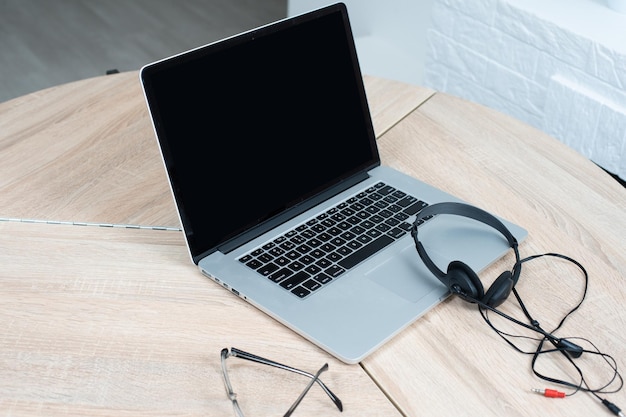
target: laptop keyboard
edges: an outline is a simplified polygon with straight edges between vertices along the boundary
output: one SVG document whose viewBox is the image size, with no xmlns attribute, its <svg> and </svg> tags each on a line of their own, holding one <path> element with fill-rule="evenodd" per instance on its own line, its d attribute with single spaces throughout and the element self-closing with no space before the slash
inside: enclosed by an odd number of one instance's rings
<svg viewBox="0 0 626 417">
<path fill-rule="evenodd" d="M 408 233 L 412 225 L 406 220 L 428 205 L 414 196 L 380 182 L 375 185 L 351 197 L 323 213 L 290 230 L 274 240 L 259 247 L 239 258 L 240 262 L 299 297 L 304 298 L 317 291 L 369 257 Z"/>
</svg>

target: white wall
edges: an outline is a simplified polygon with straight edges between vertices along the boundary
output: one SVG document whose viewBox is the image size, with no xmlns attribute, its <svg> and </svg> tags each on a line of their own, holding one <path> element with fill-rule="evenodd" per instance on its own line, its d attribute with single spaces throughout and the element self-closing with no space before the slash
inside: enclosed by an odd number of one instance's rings
<svg viewBox="0 0 626 417">
<path fill-rule="evenodd" d="M 606 6 L 605 0 L 346 0 L 363 73 L 423 85 L 486 105 L 523 121 L 559 139 L 609 171 L 626 180 L 626 14 L 617 13 Z M 324 0 L 288 0 L 288 15 L 292 16 L 332 3 Z"/>
<path fill-rule="evenodd" d="M 609 9 L 602 0 L 477 0 L 435 0 L 433 7 L 432 28 L 429 32 L 424 84 L 440 91 L 448 92 L 491 107 L 515 117 L 559 139 L 606 169 L 626 179 L 626 16 Z"/>
<path fill-rule="evenodd" d="M 402 81 L 419 85 L 423 82 L 423 68 L 427 45 L 427 31 L 430 26 L 430 11 L 434 0 L 388 0 L 384 1 L 364 0 L 343 0 L 347 8 L 356 43 L 359 62 L 363 73 Z M 336 2 L 321 0 L 289 0 L 287 14 L 292 16 Z"/>
</svg>

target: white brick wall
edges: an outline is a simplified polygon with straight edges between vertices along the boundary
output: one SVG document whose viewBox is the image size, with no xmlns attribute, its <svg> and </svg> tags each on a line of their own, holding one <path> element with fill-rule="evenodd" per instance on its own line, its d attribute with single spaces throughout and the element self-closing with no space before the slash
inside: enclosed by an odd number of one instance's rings
<svg viewBox="0 0 626 417">
<path fill-rule="evenodd" d="M 424 73 L 424 85 L 489 106 L 517 118 L 554 136 L 613 173 L 626 179 L 626 15 L 618 14 L 595 0 L 435 0 L 432 12 L 432 27 L 428 35 L 428 47 Z"/>
</svg>

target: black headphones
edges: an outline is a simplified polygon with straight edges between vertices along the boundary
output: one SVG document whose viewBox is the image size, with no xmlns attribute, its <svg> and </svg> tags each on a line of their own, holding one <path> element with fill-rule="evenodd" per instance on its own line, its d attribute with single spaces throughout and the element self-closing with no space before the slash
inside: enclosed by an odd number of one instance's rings
<svg viewBox="0 0 626 417">
<path fill-rule="evenodd" d="M 426 266 L 451 292 L 472 303 L 481 303 L 494 308 L 500 305 L 507 299 L 519 278 L 521 270 L 521 265 L 517 240 L 501 221 L 492 215 L 476 207 L 462 203 L 446 202 L 429 205 L 417 213 L 417 217 L 412 227 L 411 232 L 419 255 Z M 511 271 L 505 271 L 498 277 L 486 292 L 477 274 L 466 264 L 458 260 L 450 262 L 446 273 L 439 269 L 428 255 L 423 245 L 418 238 L 418 225 L 426 219 L 439 214 L 457 215 L 472 219 L 488 225 L 499 231 L 506 239 L 515 253 L 516 261 Z"/>
<path fill-rule="evenodd" d="M 600 352 L 589 340 L 581 338 L 572 338 L 584 340 L 594 347 L 594 350 L 588 350 L 566 338 L 557 337 L 543 329 L 538 321 L 531 316 L 515 288 L 520 276 L 522 263 L 544 256 L 558 257 L 571 262 L 582 270 L 585 280 L 585 286 L 582 298 L 565 316 L 553 331 L 559 330 L 567 318 L 581 306 L 587 292 L 588 274 L 582 265 L 573 259 L 563 255 L 552 253 L 531 256 L 521 260 L 517 240 L 501 221 L 489 213 L 470 205 L 453 202 L 431 204 L 418 212 L 411 231 L 418 253 L 426 267 L 454 294 L 471 303 L 478 304 L 483 319 L 508 343 L 519 352 L 533 355 L 532 368 L 535 375 L 547 381 L 575 389 L 574 393 L 570 394 L 552 391 L 560 396 L 572 395 L 580 390 L 594 394 L 611 411 L 618 416 L 623 414 L 615 404 L 599 397 L 599 393 L 616 393 L 622 389 L 623 380 L 617 369 L 616 362 L 610 355 Z M 418 238 L 418 226 L 431 217 L 440 214 L 457 215 L 472 219 L 490 226 L 498 231 L 505 237 L 515 254 L 516 261 L 511 270 L 503 272 L 485 292 L 481 281 L 473 270 L 466 264 L 460 261 L 451 261 L 445 273 L 438 268 L 428 255 L 423 245 Z M 543 335 L 535 352 L 527 352 L 514 344 L 507 336 L 512 336 L 497 329 L 488 318 L 485 310 L 491 311 L 521 326 L 539 333 Z M 555 351 L 560 352 L 566 355 L 580 376 L 580 381 L 576 382 L 565 381 L 542 375 L 534 367 L 539 355 Z M 581 356 L 584 352 L 588 352 L 603 358 L 612 370 L 613 374 L 608 383 L 600 388 L 590 388 L 584 378 L 582 371 L 572 360 Z M 504 313 L 496 308 L 506 300 L 512 292 L 530 323 L 522 322 Z M 555 349 L 543 349 L 545 340 L 554 345 Z M 614 390 L 605 389 L 617 381 L 618 387 Z M 545 391 L 544 396 L 556 396 Z"/>
</svg>

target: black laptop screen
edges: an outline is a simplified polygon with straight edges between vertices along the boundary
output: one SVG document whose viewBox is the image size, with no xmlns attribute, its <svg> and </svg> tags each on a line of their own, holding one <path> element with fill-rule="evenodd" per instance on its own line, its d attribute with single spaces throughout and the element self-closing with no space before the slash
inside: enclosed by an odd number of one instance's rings
<svg viewBox="0 0 626 417">
<path fill-rule="evenodd" d="M 350 30 L 343 6 L 334 7 L 267 26 L 145 67 L 142 71 L 142 81 L 170 180 L 194 261 L 246 231 L 257 229 L 268 220 L 278 218 L 329 188 L 340 184 L 356 174 L 379 164 L 379 158 Z"/>
</svg>

